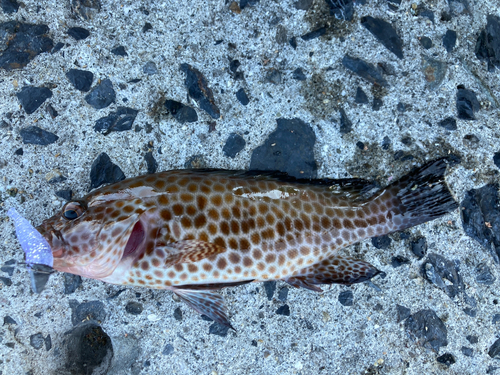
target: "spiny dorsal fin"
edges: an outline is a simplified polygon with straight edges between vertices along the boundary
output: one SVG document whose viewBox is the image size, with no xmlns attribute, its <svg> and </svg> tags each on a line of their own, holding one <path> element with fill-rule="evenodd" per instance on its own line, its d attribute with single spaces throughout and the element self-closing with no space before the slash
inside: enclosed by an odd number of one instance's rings
<svg viewBox="0 0 500 375">
<path fill-rule="evenodd" d="M 207 316 L 217 322 L 235 330 L 229 322 L 226 312 L 227 310 L 222 296 L 214 292 L 182 289 L 174 289 L 173 292 L 179 296 L 183 300 L 191 307 L 198 312 Z"/>
<path fill-rule="evenodd" d="M 164 264 L 168 267 L 180 263 L 189 263 L 196 262 L 211 256 L 225 252 L 226 249 L 213 243 L 195 240 L 184 240 L 170 243 L 162 247 L 168 254 Z"/>
</svg>

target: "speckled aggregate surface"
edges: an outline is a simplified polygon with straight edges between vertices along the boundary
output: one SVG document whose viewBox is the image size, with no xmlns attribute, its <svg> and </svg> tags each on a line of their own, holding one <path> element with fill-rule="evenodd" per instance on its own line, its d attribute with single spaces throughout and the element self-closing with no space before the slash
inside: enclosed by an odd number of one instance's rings
<svg viewBox="0 0 500 375">
<path fill-rule="evenodd" d="M 473 54 L 476 41 L 488 14 L 500 15 L 497 1 L 468 2 L 471 8 L 443 22 L 441 14 L 449 10 L 448 0 L 430 1 L 423 4 L 436 15 L 434 21 L 415 15 L 410 1 L 402 0 L 398 10 L 391 10 L 385 0 L 371 1 L 356 7 L 352 23 L 330 19 L 325 1 L 315 0 L 309 11 L 295 9 L 294 1 L 264 0 L 235 14 L 225 1 L 126 1 L 102 0 L 102 9 L 93 20 L 84 21 L 73 17 L 66 1 L 24 1 L 17 14 L 0 14 L 0 19 L 48 25 L 53 41 L 67 43 L 58 53 L 42 53 L 21 70 L 0 71 L 0 116 L 9 126 L 0 129 L 0 222 L 1 264 L 11 259 L 21 262 L 24 257 L 5 212 L 12 206 L 37 226 L 64 204 L 54 191 L 71 188 L 77 197 L 88 193 L 90 165 L 102 151 L 130 177 L 147 172 L 144 154 L 151 149 L 161 170 L 181 168 L 195 155 L 201 155 L 205 168 L 248 169 L 252 153 L 276 127 L 277 118 L 300 118 L 311 126 L 317 137 L 315 151 L 319 177 L 371 177 L 384 184 L 427 160 L 450 153 L 461 156 L 461 163 L 450 168 L 447 179 L 455 198 L 461 202 L 466 191 L 500 179 L 492 155 L 500 150 L 499 114 L 500 84 L 498 69 L 491 73 Z M 484 374 L 500 364 L 487 353 L 499 333 L 492 316 L 499 313 L 499 267 L 485 249 L 464 234 L 458 210 L 440 219 L 409 230 L 410 239 L 402 240 L 395 234 L 389 250 L 376 249 L 369 240 L 344 251 L 367 261 L 388 274 L 373 281 L 381 290 L 365 285 L 326 287 L 324 294 L 290 288 L 285 302 L 277 297 L 286 284 L 279 282 L 273 299 L 269 301 L 261 283 L 223 290 L 235 331 L 223 336 L 208 334 L 211 324 L 166 292 L 130 287 L 113 299 L 108 299 L 123 288 L 88 279 L 73 293 L 65 296 L 63 274 L 53 274 L 42 294 L 32 294 L 28 273 L 22 265 L 15 267 L 10 286 L 0 282 L 0 317 L 9 316 L 18 323 L 0 326 L 0 370 L 2 374 L 64 374 L 65 333 L 72 328 L 70 301 L 103 301 L 107 317 L 100 324 L 112 339 L 116 357 L 131 358 L 132 368 L 120 368 L 116 360 L 110 373 L 163 374 Z M 421 262 L 410 251 L 409 240 L 425 235 L 431 252 L 459 262 L 467 293 L 477 301 L 477 316 L 466 315 L 461 305 L 421 277 Z M 414 341 L 397 319 L 396 304 L 410 308 L 412 313 L 432 308 L 448 328 L 448 345 L 435 352 Z M 71 69 L 90 70 L 94 75 L 93 88 L 99 80 L 110 79 L 116 92 L 116 103 L 99 111 L 85 103 L 85 93 L 75 90 L 65 75 Z M 204 74 L 222 115 L 216 121 L 187 98 L 181 63 L 188 63 Z M 391 21 L 403 40 L 404 59 L 399 59 L 375 39 L 358 21 L 365 14 Z M 345 53 L 376 65 L 385 62 L 395 73 L 383 75 L 390 85 L 381 92 L 342 66 Z M 437 123 L 456 114 L 455 102 L 458 84 L 475 92 L 481 105 L 474 121 L 457 120 L 458 130 L 448 131 Z M 93 130 L 96 121 L 124 105 L 139 111 L 134 123 L 142 129 L 102 135 Z M 51 88 L 53 96 L 30 116 L 22 109 L 16 94 L 26 85 Z M 447 69 L 443 82 L 434 92 L 428 88 L 421 68 L 424 55 L 446 63 Z M 197 108 L 198 122 L 181 124 L 165 112 L 162 105 L 167 98 Z M 59 135 L 58 141 L 46 146 L 23 144 L 19 130 L 34 125 Z M 247 145 L 232 159 L 222 152 L 230 133 L 241 134 Z M 477 284 L 475 268 L 484 261 L 497 279 L 492 285 Z M 36 349 L 29 343 L 31 334 L 51 335 L 52 347 Z M 327 35 L 306 42 L 299 37 L 329 21 Z M 457 45 L 449 54 L 441 40 L 449 28 L 458 32 Z M 78 42 L 66 34 L 68 27 L 86 27 L 91 36 Z M 352 131 L 343 136 L 339 131 L 341 107 L 352 123 Z M 228 64 L 238 58 L 245 80 L 233 80 Z M 347 290 L 354 292 L 353 306 L 344 306 L 338 302 L 338 293 Z M 46 175 L 57 168 L 68 180 L 54 184 L 47 183 Z M 124 309 L 130 300 L 142 303 L 143 312 L 134 316 Z M 358 85 L 368 94 L 369 104 L 355 104 L 354 98 Z M 443 353 L 451 353 L 457 362 L 448 367 L 435 361 Z M 239 103 L 234 94 L 243 87 L 251 100 L 246 107 Z M 390 259 L 400 254 L 412 262 L 393 269 Z M 394 160 L 394 152 L 401 150 L 416 157 L 411 161 Z M 281 83 L 275 84 L 266 79 L 273 68 L 281 72 Z M 426 51 L 417 39 L 423 35 L 431 38 L 434 46 Z M 155 62 L 158 72 L 149 76 L 142 68 L 149 62 Z M 383 105 L 379 111 L 372 111 L 373 95 L 382 97 Z M 109 51 L 123 45 L 129 56 L 116 56 Z M 472 148 L 463 138 L 472 133 L 480 142 Z M 53 119 L 44 109 L 50 102 L 60 115 Z M 293 71 L 301 67 L 307 80 L 292 79 Z M 290 316 L 275 313 L 285 303 L 289 306 Z M 380 147 L 385 136 L 392 141 L 388 151 Z M 473 357 L 464 356 L 461 347 L 473 348 Z M 183 320 L 174 319 L 174 309 L 181 307 Z M 405 112 L 398 111 L 398 102 L 412 105 Z M 479 343 L 470 344 L 467 335 L 478 335 Z M 287 42 L 297 36 L 296 50 Z M 147 21 L 153 28 L 142 31 Z M 14 154 L 22 146 L 24 155 Z"/>
</svg>

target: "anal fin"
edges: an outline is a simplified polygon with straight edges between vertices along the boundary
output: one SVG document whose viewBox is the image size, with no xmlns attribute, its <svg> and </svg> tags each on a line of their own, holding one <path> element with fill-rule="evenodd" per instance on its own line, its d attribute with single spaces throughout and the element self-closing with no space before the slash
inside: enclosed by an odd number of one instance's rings
<svg viewBox="0 0 500 375">
<path fill-rule="evenodd" d="M 179 289 L 174 289 L 173 292 L 177 295 L 191 307 L 198 312 L 207 316 L 217 322 L 235 330 L 229 322 L 226 312 L 227 310 L 222 296 L 215 292 L 195 290 Z"/>
<path fill-rule="evenodd" d="M 299 288 L 301 287 L 319 292 L 323 291 L 315 285 L 328 284 L 351 284 L 363 282 L 368 280 L 380 273 L 379 269 L 364 261 L 347 257 L 333 256 L 318 263 L 295 272 L 291 277 L 284 279 L 284 281 L 293 286 Z"/>
</svg>

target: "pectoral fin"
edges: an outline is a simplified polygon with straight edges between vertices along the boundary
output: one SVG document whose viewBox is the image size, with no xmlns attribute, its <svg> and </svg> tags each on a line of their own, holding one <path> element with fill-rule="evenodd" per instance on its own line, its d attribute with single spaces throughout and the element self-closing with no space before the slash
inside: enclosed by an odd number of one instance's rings
<svg viewBox="0 0 500 375">
<path fill-rule="evenodd" d="M 223 297 L 215 292 L 194 290 L 176 289 L 172 291 L 179 296 L 183 300 L 191 307 L 198 312 L 207 316 L 215 321 L 228 327 L 234 330 L 234 329 L 230 323 L 226 314 L 226 309 Z"/>
<path fill-rule="evenodd" d="M 168 254 L 165 261 L 165 265 L 168 267 L 180 263 L 190 263 L 199 261 L 210 256 L 225 252 L 226 249 L 213 243 L 195 240 L 184 240 L 170 243 L 162 247 L 166 252 Z"/>
<path fill-rule="evenodd" d="M 321 292 L 322 290 L 315 285 L 328 284 L 352 284 L 367 281 L 381 272 L 370 264 L 360 260 L 352 258 L 338 256 L 334 256 L 324 260 L 321 262 L 306 268 L 300 270 L 290 277 L 283 280 L 296 288 L 301 287 L 315 291 Z"/>
</svg>

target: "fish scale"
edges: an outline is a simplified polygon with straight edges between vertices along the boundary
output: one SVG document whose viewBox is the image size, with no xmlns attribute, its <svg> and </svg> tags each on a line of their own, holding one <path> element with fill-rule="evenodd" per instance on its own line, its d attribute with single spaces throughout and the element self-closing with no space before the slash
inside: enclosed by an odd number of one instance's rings
<svg viewBox="0 0 500 375">
<path fill-rule="evenodd" d="M 249 282 L 283 279 L 293 286 L 321 291 L 317 285 L 336 283 L 349 284 L 368 280 L 380 271 L 365 261 L 340 256 L 337 250 L 369 237 L 378 236 L 407 228 L 443 215 L 457 206 L 444 182 L 446 159 L 438 159 L 423 166 L 384 189 L 373 192 L 373 184 L 362 180 L 299 180 L 280 174 L 257 172 L 194 170 L 171 171 L 131 178 L 96 190 L 80 200 L 69 202 L 60 213 L 45 221 L 37 228 L 47 240 L 53 251 L 55 269 L 101 280 L 110 283 L 172 290 L 195 309 L 229 326 L 222 298 L 213 290 Z"/>
</svg>

